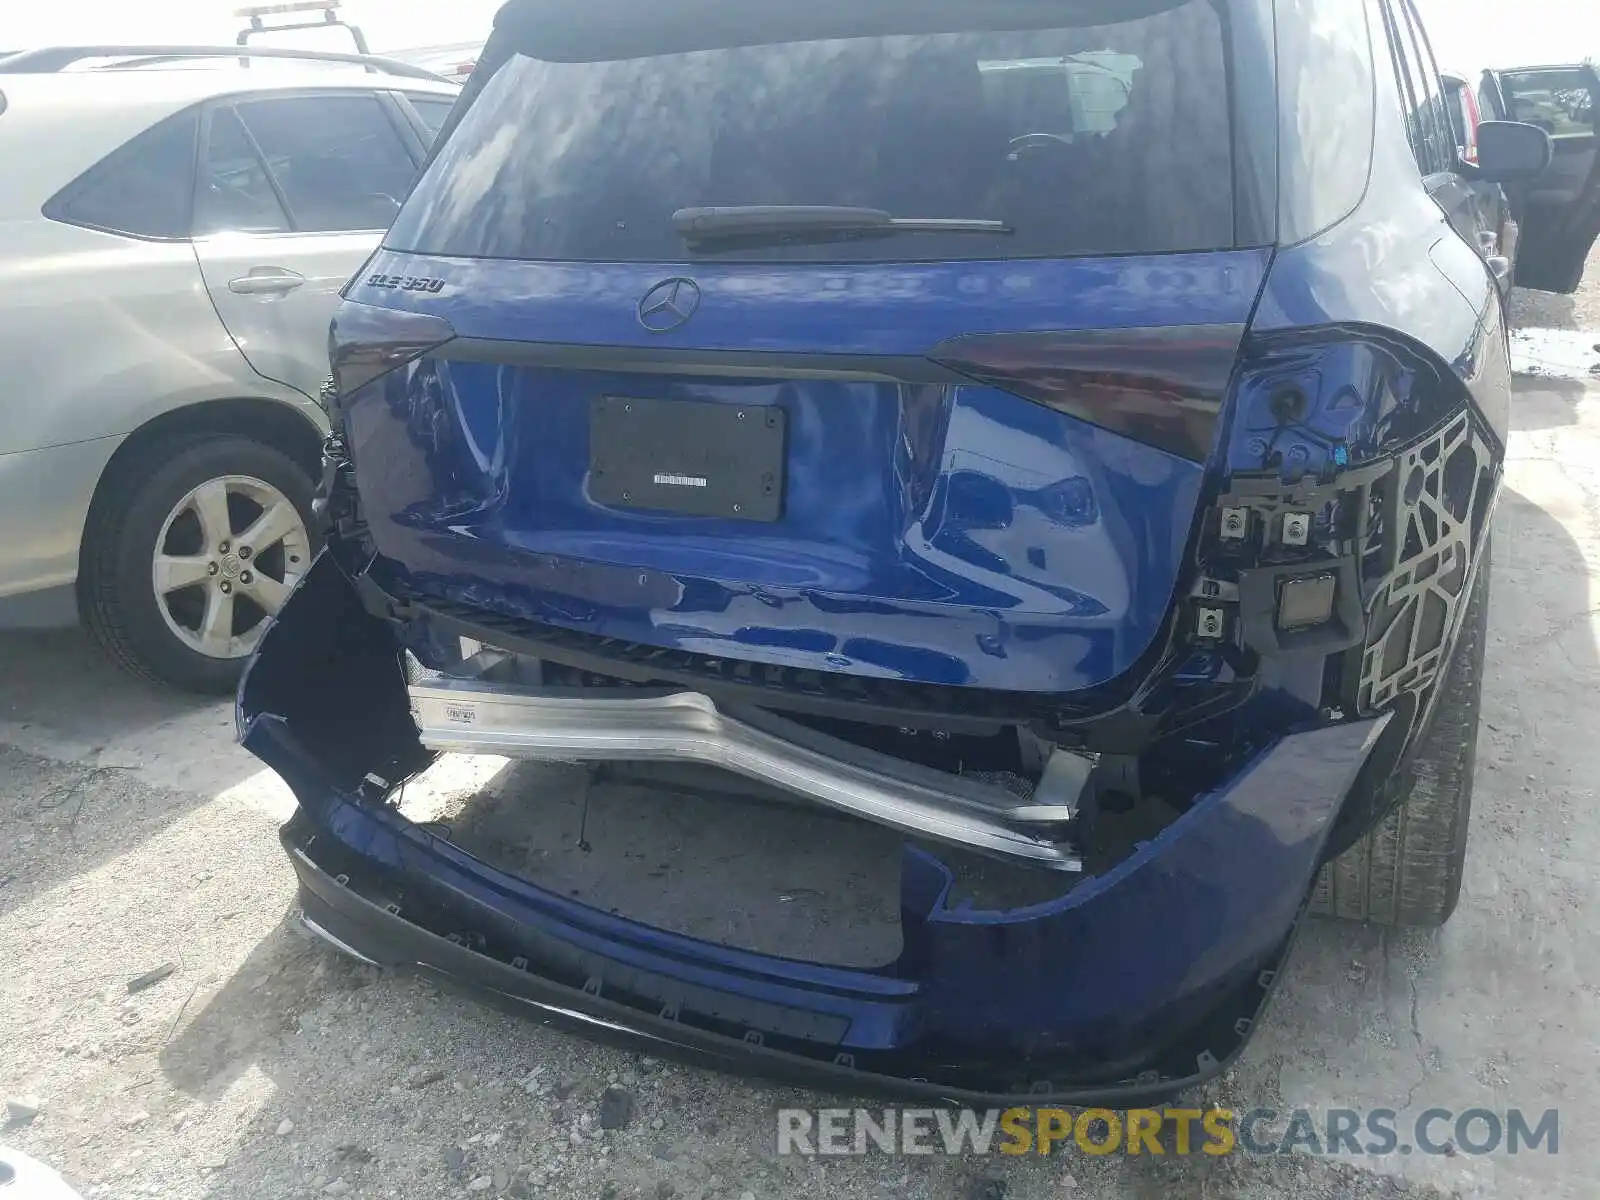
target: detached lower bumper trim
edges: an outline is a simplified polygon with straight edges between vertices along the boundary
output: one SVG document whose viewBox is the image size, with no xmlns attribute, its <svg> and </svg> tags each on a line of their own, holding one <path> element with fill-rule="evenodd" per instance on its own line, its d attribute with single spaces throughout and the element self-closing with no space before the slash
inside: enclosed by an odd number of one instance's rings
<svg viewBox="0 0 1600 1200">
<path fill-rule="evenodd" d="M 416 972 L 517 1015 L 618 1046 L 717 1071 L 793 1084 L 832 1094 L 956 1104 L 980 1109 L 1047 1105 L 1127 1108 L 1159 1105 L 1222 1074 L 1239 1054 L 1274 990 L 1298 930 L 1298 921 L 1286 934 L 1268 966 L 1227 999 L 1207 1030 L 1230 1029 L 1234 1040 L 1226 1047 L 1210 1037 L 1175 1051 L 1177 1060 L 1195 1064 L 1192 1073 L 1180 1076 L 1148 1071 L 1122 1081 L 1053 1084 L 995 1071 L 992 1081 L 974 1080 L 967 1070 L 962 1085 L 949 1085 L 917 1073 L 891 1074 L 854 1065 L 850 1056 L 817 1057 L 768 1045 L 754 1031 L 741 1038 L 703 1029 L 667 1013 L 654 1016 L 585 988 L 574 988 L 490 956 L 456 938 L 441 937 L 367 895 L 346 876 L 331 876 L 311 858 L 291 823 L 281 834 L 300 883 L 301 918 L 321 939 L 369 964 Z"/>
<path fill-rule="evenodd" d="M 454 680 L 410 686 L 410 706 L 427 749 L 538 759 L 586 761 L 689 761 L 725 769 L 845 812 L 916 835 L 1062 871 L 1082 871 L 1082 860 L 1070 842 L 1051 840 L 1046 831 L 1074 818 L 1073 803 L 1054 803 L 1046 796 L 1020 797 L 1000 788 L 897 760 L 762 713 L 738 719 L 723 713 L 707 696 L 686 692 L 657 695 L 592 689 L 579 695 L 550 693 L 478 680 Z"/>
<path fill-rule="evenodd" d="M 304 913 L 326 936 L 383 966 L 414 967 L 462 982 L 525 1013 L 596 1035 L 675 1051 L 707 1065 L 781 1077 L 832 1091 L 886 1093 L 987 1105 L 1027 1102 L 1138 1104 L 1165 1099 L 1222 1071 L 1248 1041 L 1305 909 L 1330 828 L 1390 718 L 1323 723 L 1279 736 L 1134 851 L 1053 898 L 981 907 L 960 893 L 958 871 L 916 838 L 902 846 L 899 956 L 880 967 L 844 967 L 749 951 L 658 927 L 496 868 L 430 827 L 413 824 L 388 800 L 434 758 L 419 739 L 395 624 L 367 612 L 347 577 L 323 554 L 270 627 L 240 686 L 238 721 L 244 745 L 282 776 L 301 806 L 282 834 L 300 881 Z"/>
<path fill-rule="evenodd" d="M 302 909 L 299 916 L 302 926 L 311 934 L 346 956 L 367 965 L 378 966 L 378 962 L 350 945 L 335 935 Z"/>
</svg>

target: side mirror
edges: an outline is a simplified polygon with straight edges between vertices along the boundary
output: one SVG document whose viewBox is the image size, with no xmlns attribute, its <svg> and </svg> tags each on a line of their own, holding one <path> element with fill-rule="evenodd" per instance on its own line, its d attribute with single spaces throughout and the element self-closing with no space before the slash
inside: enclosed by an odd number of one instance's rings
<svg viewBox="0 0 1600 1200">
<path fill-rule="evenodd" d="M 1526 182 L 1537 178 L 1547 170 L 1553 158 L 1553 141 L 1547 132 L 1531 124 L 1507 121 L 1484 121 L 1477 128 L 1478 160 L 1475 177 L 1492 182 Z"/>
</svg>

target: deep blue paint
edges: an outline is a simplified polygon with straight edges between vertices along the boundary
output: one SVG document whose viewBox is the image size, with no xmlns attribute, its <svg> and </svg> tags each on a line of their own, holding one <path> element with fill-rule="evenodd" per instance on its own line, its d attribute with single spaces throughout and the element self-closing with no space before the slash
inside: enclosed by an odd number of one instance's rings
<svg viewBox="0 0 1600 1200">
<path fill-rule="evenodd" d="M 345 399 L 345 421 L 383 576 L 429 594 L 599 635 L 760 661 L 935 683 L 1057 693 L 1093 686 L 1123 673 L 1151 643 L 1170 604 L 1203 475 L 1199 466 L 992 388 L 793 378 L 780 380 L 568 370 L 453 360 L 448 345 L 414 369 L 394 373 Z M 962 333 L 1242 323 L 1258 290 L 1267 256 L 1252 251 L 1096 261 L 780 267 L 525 263 L 380 256 L 371 272 L 444 278 L 442 293 L 400 296 L 358 284 L 350 298 L 446 315 L 460 338 L 653 348 L 917 356 Z M 776 524 L 673 516 L 601 506 L 587 496 L 589 401 L 601 393 L 786 408 L 790 433 L 786 511 Z M 692 269 L 704 295 L 694 319 L 668 335 L 651 334 L 637 322 L 637 301 L 658 281 Z"/>
<path fill-rule="evenodd" d="M 950 907 L 951 872 L 934 856 L 908 845 L 902 868 L 902 953 L 896 961 L 874 971 L 829 967 L 733 949 L 608 914 L 494 869 L 382 806 L 356 802 L 291 732 L 306 717 L 249 676 L 240 690 L 244 743 L 285 778 L 319 833 L 314 858 L 349 852 L 369 876 L 417 909 L 445 904 L 466 931 L 511 927 L 604 958 L 609 977 L 646 996 L 686 984 L 843 1020 L 842 1050 L 879 1051 L 927 1046 L 1003 1057 L 1071 1050 L 1111 1063 L 1148 1050 L 1154 1030 L 1182 1028 L 1203 1017 L 1219 992 L 1248 978 L 1271 956 L 1301 903 L 1332 817 L 1383 721 L 1348 723 L 1286 736 L 1127 859 L 1049 902 L 1003 913 Z M 311 645 L 377 619 L 361 615 L 332 557 L 322 555 L 302 599 L 265 639 L 292 662 L 304 697 L 349 697 L 342 708 L 379 708 L 382 688 L 401 688 L 399 672 L 356 681 Z M 315 624 L 341 631 L 306 633 Z"/>
<path fill-rule="evenodd" d="M 742 656 L 1018 687 L 1073 686 L 1116 673 L 1143 644 L 1150 614 L 1166 607 L 1197 494 L 1174 463 L 986 388 L 920 389 L 883 384 L 628 377 L 628 385 L 737 403 L 784 403 L 802 432 L 818 424 L 817 457 L 797 466 L 798 507 L 777 527 L 696 526 L 593 510 L 574 485 L 580 381 L 571 374 L 454 363 L 445 358 L 362 392 L 349 411 L 363 501 L 389 575 L 471 600 L 537 612 L 552 622 L 670 644 L 736 646 Z M 247 675 L 241 713 L 253 750 L 285 775 L 314 824 L 399 888 L 453 890 L 476 916 L 500 912 L 615 964 L 849 1020 L 848 1044 L 869 1050 L 940 1040 L 985 1060 L 1075 1044 L 1107 1054 L 1154 1045 L 1213 1001 L 1217 983 L 1248 975 L 1291 923 L 1362 745 L 1312 755 L 1313 742 L 1260 735 L 1321 706 L 1324 659 L 1304 654 L 1262 663 L 1257 701 L 1238 710 L 1237 737 L 1277 743 L 1133 857 L 1054 903 L 1007 914 L 947 913 L 940 902 L 948 875 L 933 859 L 907 851 L 903 956 L 889 971 L 843 971 L 745 954 L 617 919 L 498 875 L 333 785 L 325 755 L 304 755 L 273 717 L 349 682 L 319 675 L 312 625 L 332 618 L 301 589 L 262 645 L 303 677 L 296 696 L 263 707 Z M 436 298 L 352 289 L 353 300 L 445 314 L 463 336 L 590 345 L 912 355 L 959 334 L 1253 321 L 1247 371 L 1230 409 L 1216 475 L 1260 469 L 1273 378 L 1298 380 L 1314 401 L 1294 470 L 1345 469 L 1394 452 L 1400 438 L 1382 422 L 1397 409 L 1425 424 L 1438 394 L 1411 401 L 1384 355 L 1356 338 L 1430 357 L 1462 383 L 1446 406 L 1473 401 L 1502 441 L 1508 426 L 1509 376 L 1501 300 L 1486 266 L 1419 180 L 1380 43 L 1369 180 L 1352 213 L 1303 243 L 1268 252 L 1089 262 L 783 268 L 694 266 L 706 299 L 694 319 L 671 335 L 648 335 L 634 317 L 640 295 L 684 266 L 475 262 L 380 254 L 372 272 L 426 274 L 448 285 Z M 1276 181 L 1314 181 L 1348 145 L 1311 150 L 1255 133 L 1243 138 L 1235 165 L 1245 223 L 1316 227 L 1320 207 L 1343 208 L 1346 197 L 1276 196 Z M 1241 128 L 1294 131 L 1293 112 L 1277 113 L 1271 5 L 1240 3 L 1233 25 Z M 1286 88 L 1295 104 L 1336 113 L 1349 90 L 1310 53 L 1298 53 Z M 947 464 L 942 419 L 984 418 L 985 436 L 959 439 L 964 462 Z M 1216 654 L 1194 653 L 1176 683 L 1205 690 L 1223 671 Z M 1102 553 L 1108 566 L 1058 565 L 1051 547 L 1068 542 Z M 887 463 L 873 457 L 921 418 L 935 428 Z M 911 513 L 929 514 L 914 554 L 903 549 Z M 1043 621 L 1048 655 L 1015 635 Z M 1277 7 L 1285 23 L 1316 6 L 1299 0 Z M 539 444 L 544 475 L 516 472 Z"/>
<path fill-rule="evenodd" d="M 841 1050 L 908 1049 L 923 1040 L 1000 1056 L 1075 1050 L 1112 1059 L 1146 1048 L 1153 1030 L 1190 1025 L 1216 995 L 1262 968 L 1293 919 L 1333 813 L 1366 748 L 1366 727 L 1346 726 L 1285 741 L 1227 792 L 1211 797 L 1115 871 L 1047 904 L 1011 912 L 954 911 L 945 905 L 953 877 L 937 858 L 908 844 L 904 853 L 901 958 L 877 971 L 831 968 L 732 949 L 591 909 L 486 865 L 387 810 L 356 804 L 323 787 L 299 787 L 296 799 L 332 840 L 356 852 L 379 878 L 449 894 L 465 910 L 481 906 L 506 921 L 606 957 L 618 973 L 637 972 L 848 1020 Z M 269 764 L 284 769 L 269 735 L 246 743 Z M 1316 742 L 1319 735 L 1340 744 L 1333 755 Z"/>
<path fill-rule="evenodd" d="M 846 354 L 917 355 L 962 334 L 1238 323 L 1248 319 L 1270 256 L 1261 250 L 1094 259 L 887 264 L 560 263 L 434 257 L 383 250 L 345 292 L 352 301 L 444 315 L 460 337 L 620 347 Z M 690 322 L 665 334 L 650 333 L 638 321 L 637 304 L 651 287 L 674 276 L 691 276 L 702 290 L 701 304 Z M 437 295 L 372 288 L 364 282 L 371 274 L 420 275 L 445 282 Z"/>
<path fill-rule="evenodd" d="M 1447 212 L 1459 180 L 1451 175 L 1428 180 L 1439 200 L 1433 199 L 1421 179 L 1402 118 L 1394 75 L 1387 58 L 1379 57 L 1371 177 L 1363 199 L 1349 217 L 1310 240 L 1281 250 L 1274 259 L 1252 327 L 1256 333 L 1337 325 L 1373 328 L 1423 349 L 1458 377 L 1502 443 L 1509 429 L 1510 370 L 1503 307 L 1497 285 L 1483 257 L 1464 239 L 1473 233 L 1453 226 Z M 1382 32 L 1375 11 L 1371 17 L 1381 47 Z"/>
</svg>

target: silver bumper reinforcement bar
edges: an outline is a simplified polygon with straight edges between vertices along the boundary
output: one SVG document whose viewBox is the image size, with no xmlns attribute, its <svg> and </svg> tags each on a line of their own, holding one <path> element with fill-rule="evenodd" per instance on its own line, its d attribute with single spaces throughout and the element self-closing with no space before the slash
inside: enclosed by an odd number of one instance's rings
<svg viewBox="0 0 1600 1200">
<path fill-rule="evenodd" d="M 1087 767 L 1085 760 L 1057 750 L 1032 797 L 1017 796 L 1003 788 L 913 764 L 817 732 L 762 711 L 729 716 L 701 693 L 617 690 L 564 692 L 444 676 L 410 686 L 411 709 L 424 745 L 435 751 L 494 754 L 523 759 L 567 761 L 685 761 L 721 768 L 867 820 L 976 851 L 1062 871 L 1082 871 L 1082 859 L 1072 843 L 1060 840 L 1063 825 L 1072 819 Z"/>
</svg>

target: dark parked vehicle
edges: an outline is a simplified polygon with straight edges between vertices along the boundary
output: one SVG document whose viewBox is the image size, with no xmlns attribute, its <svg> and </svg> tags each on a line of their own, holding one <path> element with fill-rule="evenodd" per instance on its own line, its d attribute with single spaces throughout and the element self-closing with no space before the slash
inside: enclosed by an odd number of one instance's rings
<svg viewBox="0 0 1600 1200">
<path fill-rule="evenodd" d="M 1571 294 L 1579 286 L 1586 257 L 1600 233 L 1600 166 L 1597 162 L 1600 78 L 1590 64 L 1483 71 L 1475 87 L 1465 75 L 1443 72 L 1447 109 L 1463 162 L 1470 167 L 1477 164 L 1477 130 L 1482 121 L 1521 120 L 1552 133 L 1553 161 L 1539 178 L 1506 184 L 1482 178 L 1471 179 L 1480 243 L 1493 269 L 1508 289 L 1512 282 L 1534 289 Z M 1519 229 L 1531 219 L 1534 234 L 1525 258 L 1519 256 Z"/>
<path fill-rule="evenodd" d="M 1480 85 L 1481 106 L 1487 118 L 1531 123 L 1551 134 L 1554 158 L 1549 169 L 1536 179 L 1507 188 L 1514 214 L 1527 232 L 1517 258 L 1516 283 L 1529 288 L 1569 294 L 1579 287 L 1588 253 L 1600 236 L 1600 91 L 1600 74 L 1593 63 L 1487 70 Z"/>
<path fill-rule="evenodd" d="M 545 1018 L 638 1044 L 838 1088 L 1021 1102 L 1155 1100 L 1218 1073 L 1248 1039 L 1308 906 L 1384 923 L 1439 924 L 1454 910 L 1461 884 L 1487 613 L 1489 530 L 1501 480 L 1511 390 L 1501 291 L 1482 251 L 1472 185 L 1534 180 L 1550 165 L 1550 135 L 1528 124 L 1483 121 L 1466 163 L 1411 0 L 819 0 L 803 5 L 512 0 L 386 244 L 348 288 L 334 323 L 324 506 L 328 545 L 266 636 L 240 690 L 241 737 L 292 785 L 301 807 L 284 831 L 311 927 L 350 952 L 463 979 Z M 837 853 L 893 828 L 899 952 L 876 966 L 812 961 L 671 929 L 666 904 L 619 913 L 493 864 L 399 810 L 400 787 L 445 749 L 569 761 L 690 759 L 843 815 Z"/>
</svg>

